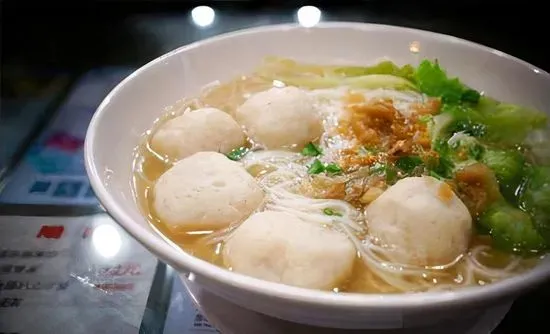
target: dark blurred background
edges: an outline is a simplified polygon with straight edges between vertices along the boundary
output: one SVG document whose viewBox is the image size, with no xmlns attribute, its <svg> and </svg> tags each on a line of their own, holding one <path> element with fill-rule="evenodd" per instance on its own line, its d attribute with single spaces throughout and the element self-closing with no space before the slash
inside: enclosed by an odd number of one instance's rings
<svg viewBox="0 0 550 334">
<path fill-rule="evenodd" d="M 322 21 L 352 21 L 398 25 L 449 34 L 487 45 L 525 60 L 545 70 L 550 71 L 550 50 L 547 46 L 548 13 L 541 3 L 533 1 L 512 2 L 479 0 L 432 1 L 313 1 L 309 2 L 293 1 L 137 1 L 36 1 L 15 0 L 1 2 L 0 188 L 40 132 L 51 120 L 77 78 L 92 69 L 113 66 L 136 68 L 170 50 L 191 42 L 228 31 L 268 24 L 296 22 L 296 9 L 305 5 L 313 5 L 322 10 Z M 550 293 L 548 288 L 544 288 L 517 302 L 497 333 L 514 333 L 519 330 L 541 325 L 540 332 L 544 332 L 544 311 L 549 308 Z M 189 11 L 197 5 L 208 5 L 217 12 L 213 24 L 203 29 L 192 22 Z"/>
<path fill-rule="evenodd" d="M 304 5 L 314 5 L 322 9 L 322 20 L 357 21 L 398 25 L 435 31 L 468 39 L 512 54 L 546 70 L 550 69 L 550 54 L 546 45 L 547 12 L 535 1 L 514 2 L 461 0 L 457 1 L 313 1 L 309 2 L 293 1 L 162 1 L 158 0 L 94 1 L 46 1 L 8 0 L 2 2 L 1 70 L 2 128 L 2 141 L 10 134 L 9 146 L 0 150 L 0 168 L 5 167 L 15 160 L 35 127 L 49 117 L 44 107 L 50 103 L 55 103 L 54 92 L 62 91 L 76 76 L 92 68 L 109 65 L 121 65 L 137 67 L 170 50 L 190 42 L 224 32 L 260 25 L 295 21 L 296 9 Z M 216 21 L 206 29 L 199 29 L 191 22 L 189 11 L 197 5 L 208 5 L 216 9 Z M 34 111 L 21 112 L 21 101 L 32 105 Z M 4 129 L 9 120 L 10 130 Z"/>
<path fill-rule="evenodd" d="M 320 1 L 303 2 L 299 1 L 160 1 L 148 0 L 104 1 L 46 1 L 8 0 L 2 2 L 1 73 L 2 124 L 14 124 L 8 132 L 16 132 L 18 139 L 10 140 L 10 147 L 0 150 L 0 168 L 5 166 L 17 156 L 35 125 L 39 125 L 50 116 L 43 110 L 22 114 L 19 102 L 26 100 L 37 110 L 54 101 L 41 99 L 63 89 L 75 77 L 88 70 L 99 66 L 118 65 L 137 67 L 170 50 L 190 42 L 224 32 L 260 25 L 295 21 L 295 10 L 303 5 L 314 5 L 322 9 L 322 20 L 357 21 L 398 25 L 435 31 L 468 39 L 512 54 L 546 70 L 550 69 L 550 54 L 546 45 L 545 31 L 548 18 L 545 9 L 533 1 L 516 2 L 463 0 L 459 1 Z M 216 21 L 207 29 L 199 29 L 191 22 L 189 11 L 197 5 L 208 5 L 216 9 Z M 17 123 L 16 119 L 25 119 L 24 125 Z M 8 131 L 2 128 L 2 141 Z"/>
</svg>

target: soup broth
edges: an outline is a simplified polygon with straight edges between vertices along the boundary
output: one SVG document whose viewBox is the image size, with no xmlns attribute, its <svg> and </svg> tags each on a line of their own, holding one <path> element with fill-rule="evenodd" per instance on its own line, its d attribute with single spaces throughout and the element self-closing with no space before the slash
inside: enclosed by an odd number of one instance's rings
<svg viewBox="0 0 550 334">
<path fill-rule="evenodd" d="M 305 147 L 293 145 L 274 152 L 248 136 L 241 150 L 248 153 L 239 159 L 249 173 L 266 189 L 267 199 L 256 211 L 279 210 L 307 218 L 316 215 L 311 208 L 319 206 L 320 222 L 334 218 L 335 222 L 322 223 L 324 227 L 337 229 L 352 239 L 357 250 L 351 274 L 329 287 L 336 292 L 375 293 L 395 293 L 443 290 L 472 285 L 483 285 L 518 274 L 534 266 L 543 255 L 541 250 L 509 250 L 494 245 L 503 242 L 485 223 L 487 208 L 500 201 L 490 201 L 491 186 L 495 186 L 498 199 L 506 190 L 501 183 L 491 184 L 484 175 L 479 175 L 476 164 L 485 164 L 483 159 L 467 162 L 465 155 L 473 149 L 469 147 L 463 152 L 454 145 L 452 137 L 463 136 L 464 142 L 473 139 L 462 121 L 446 141 L 447 150 L 457 150 L 453 174 L 446 175 L 441 165 L 443 151 L 434 140 L 434 127 L 440 126 L 438 117 L 445 114 L 448 98 L 410 88 L 410 92 L 387 78 L 376 78 L 385 82 L 366 82 L 374 67 L 348 67 L 308 65 L 285 59 L 270 58 L 255 72 L 226 83 L 214 83 L 204 88 L 199 96 L 186 98 L 167 108 L 143 138 L 142 143 L 135 149 L 134 186 L 136 200 L 143 213 L 155 228 L 188 253 L 223 268 L 233 270 L 223 259 L 223 250 L 227 237 L 240 227 L 241 220 L 221 229 L 207 228 L 192 229 L 166 224 L 154 210 L 154 184 L 178 159 L 160 154 L 151 147 L 151 138 L 159 128 L 175 117 L 205 107 L 217 108 L 234 117 L 239 107 L 251 96 L 274 87 L 295 86 L 307 92 L 315 101 L 323 122 L 323 135 Z M 388 251 L 389 247 L 369 234 L 368 207 L 403 178 L 428 175 L 443 182 L 437 195 L 442 202 L 455 197 L 465 204 L 471 217 L 473 226 L 466 250 L 447 263 L 429 264 L 405 263 Z M 407 78 L 407 74 L 401 74 L 415 69 L 398 66 L 392 75 L 399 78 Z M 493 147 L 497 145 L 479 140 L 484 146 Z M 275 187 L 285 182 L 290 186 L 284 189 Z M 317 165 L 323 172 L 311 171 Z M 410 81 L 422 87 L 418 79 Z M 436 168 L 430 165 L 438 159 Z M 514 198 L 505 200 L 513 204 Z"/>
</svg>

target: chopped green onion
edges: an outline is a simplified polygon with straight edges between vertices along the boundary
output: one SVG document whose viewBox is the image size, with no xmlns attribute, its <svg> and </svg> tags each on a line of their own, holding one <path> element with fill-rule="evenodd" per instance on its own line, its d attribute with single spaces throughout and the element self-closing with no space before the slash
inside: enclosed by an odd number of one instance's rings
<svg viewBox="0 0 550 334">
<path fill-rule="evenodd" d="M 305 156 L 317 156 L 322 154 L 322 152 L 321 148 L 310 142 L 304 147 L 301 153 Z"/>
<path fill-rule="evenodd" d="M 313 163 L 309 166 L 308 173 L 311 174 L 319 174 L 325 171 L 325 167 L 320 160 L 316 159 L 315 159 Z"/>
<path fill-rule="evenodd" d="M 315 159 L 313 163 L 309 166 L 308 173 L 311 174 L 319 174 L 323 172 L 333 175 L 341 173 L 342 171 L 341 167 L 334 163 L 330 163 L 325 165 L 318 159 Z"/>
<path fill-rule="evenodd" d="M 423 115 L 419 117 L 418 116 L 418 121 L 422 123 L 426 123 L 430 122 L 433 118 L 433 116 L 431 115 Z"/>
<path fill-rule="evenodd" d="M 398 174 L 396 169 L 392 166 L 387 166 L 385 171 L 386 177 L 386 181 L 388 184 L 392 184 L 396 182 L 398 177 Z"/>
<path fill-rule="evenodd" d="M 340 213 L 336 211 L 331 208 L 326 208 L 322 210 L 325 215 L 332 216 L 337 216 L 341 217 L 344 216 Z"/>
<path fill-rule="evenodd" d="M 228 158 L 235 161 L 239 161 L 241 159 L 248 153 L 249 149 L 250 148 L 244 147 L 241 147 L 234 149 L 230 152 L 227 155 Z"/>
<path fill-rule="evenodd" d="M 387 182 L 391 184 L 395 182 L 398 176 L 397 171 L 394 167 L 388 164 L 375 163 L 370 169 L 371 174 L 384 175 L 385 177 Z"/>
<path fill-rule="evenodd" d="M 370 172 L 374 174 L 380 174 L 384 173 L 386 169 L 386 165 L 378 163 L 376 163 L 370 168 Z"/>
<path fill-rule="evenodd" d="M 417 167 L 423 164 L 423 160 L 420 157 L 416 156 L 400 156 L 396 162 L 396 166 L 403 171 L 408 174 L 409 174 Z"/>
<path fill-rule="evenodd" d="M 334 163 L 329 163 L 331 164 L 326 165 L 325 170 L 327 173 L 332 174 L 338 174 L 342 172 L 342 171 L 341 167 Z"/>
</svg>

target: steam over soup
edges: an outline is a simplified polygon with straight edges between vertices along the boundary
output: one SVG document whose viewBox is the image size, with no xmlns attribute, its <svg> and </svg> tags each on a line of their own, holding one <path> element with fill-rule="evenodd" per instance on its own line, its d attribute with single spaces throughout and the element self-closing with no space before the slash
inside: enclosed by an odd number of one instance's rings
<svg viewBox="0 0 550 334">
<path fill-rule="evenodd" d="M 436 61 L 424 60 L 416 67 L 409 65 L 401 67 L 387 61 L 368 67 L 321 66 L 273 57 L 267 59 L 255 72 L 226 83 L 209 84 L 198 96 L 186 98 L 167 108 L 147 133 L 135 153 L 135 192 L 139 204 L 153 226 L 189 253 L 224 268 L 261 279 L 305 288 L 362 293 L 393 293 L 451 289 L 464 286 L 488 284 L 528 270 L 543 257 L 550 243 L 550 158 L 545 114 L 536 110 L 493 100 L 448 75 Z"/>
</svg>

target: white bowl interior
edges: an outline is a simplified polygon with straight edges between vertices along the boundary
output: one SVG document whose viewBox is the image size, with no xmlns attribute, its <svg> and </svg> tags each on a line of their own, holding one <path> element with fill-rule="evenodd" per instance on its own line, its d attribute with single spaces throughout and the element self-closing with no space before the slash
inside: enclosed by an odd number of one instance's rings
<svg viewBox="0 0 550 334">
<path fill-rule="evenodd" d="M 327 23 L 315 28 L 307 29 L 289 25 L 261 28 L 222 36 L 180 48 L 157 59 L 140 69 L 123 81 L 102 103 L 91 124 L 86 142 L 86 164 L 95 191 L 105 207 L 121 225 L 157 255 L 180 270 L 193 268 L 235 285 L 238 280 L 235 275 L 196 260 L 191 264 L 192 258 L 171 247 L 151 229 L 136 205 L 131 187 L 132 153 L 142 135 L 162 112 L 164 108 L 182 97 L 197 93 L 202 86 L 215 80 L 226 80 L 250 71 L 268 54 L 295 58 L 303 61 L 323 63 L 362 64 L 374 63 L 384 57 L 401 64 L 411 63 L 416 64 L 422 58 L 437 58 L 450 74 L 459 76 L 463 81 L 493 97 L 510 102 L 528 105 L 550 112 L 550 79 L 548 74 L 526 63 L 491 49 L 451 37 L 409 29 L 375 25 L 336 23 Z M 268 283 L 244 279 L 238 284 L 251 284 L 260 290 Z M 413 41 L 421 48 L 419 54 L 412 54 L 408 48 Z M 301 289 L 287 290 L 302 294 Z M 549 271 L 548 265 L 544 270 L 546 275 Z M 333 298 L 348 298 L 343 295 Z M 321 292 L 310 292 L 312 296 Z"/>
</svg>

